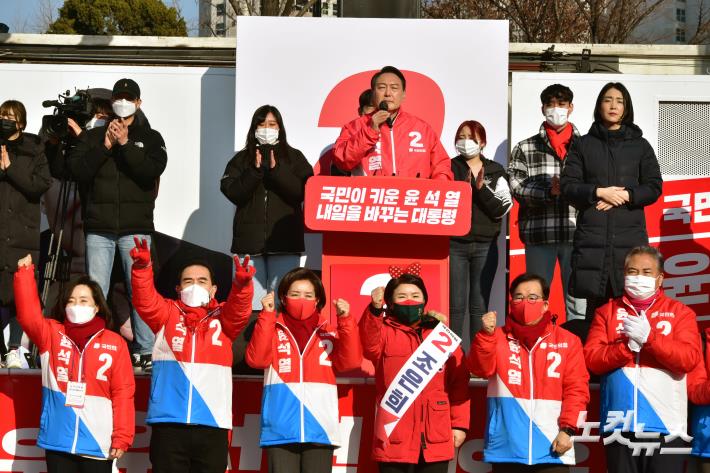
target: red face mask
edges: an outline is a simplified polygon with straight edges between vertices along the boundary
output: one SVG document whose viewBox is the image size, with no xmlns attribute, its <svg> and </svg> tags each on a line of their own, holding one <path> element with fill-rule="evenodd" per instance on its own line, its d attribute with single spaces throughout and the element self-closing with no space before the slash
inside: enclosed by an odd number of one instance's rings
<svg viewBox="0 0 710 473">
<path fill-rule="evenodd" d="M 541 318 L 543 314 L 544 301 L 541 298 L 533 302 L 526 299 L 518 302 L 511 300 L 510 305 L 510 316 L 517 322 L 523 325 L 527 325 Z"/>
<path fill-rule="evenodd" d="M 310 300 L 301 298 L 296 298 L 286 297 L 284 301 L 284 307 L 287 313 L 292 317 L 299 320 L 305 320 L 312 316 L 316 310 L 317 300 L 315 299 Z"/>
</svg>

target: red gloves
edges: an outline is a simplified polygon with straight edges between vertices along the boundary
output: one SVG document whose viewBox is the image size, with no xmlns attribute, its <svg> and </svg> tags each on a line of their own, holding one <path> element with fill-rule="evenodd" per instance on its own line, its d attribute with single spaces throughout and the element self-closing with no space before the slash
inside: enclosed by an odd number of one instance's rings
<svg viewBox="0 0 710 473">
<path fill-rule="evenodd" d="M 135 266 L 139 268 L 144 268 L 150 266 L 151 260 L 150 248 L 146 239 L 141 241 L 138 237 L 134 236 L 135 247 L 131 250 L 130 255 L 133 260 Z"/>
<path fill-rule="evenodd" d="M 240 285 L 246 285 L 252 278 L 256 272 L 254 267 L 249 265 L 250 258 L 249 254 L 245 256 L 241 263 L 239 257 L 236 255 L 233 257 L 235 265 L 235 281 Z"/>
</svg>

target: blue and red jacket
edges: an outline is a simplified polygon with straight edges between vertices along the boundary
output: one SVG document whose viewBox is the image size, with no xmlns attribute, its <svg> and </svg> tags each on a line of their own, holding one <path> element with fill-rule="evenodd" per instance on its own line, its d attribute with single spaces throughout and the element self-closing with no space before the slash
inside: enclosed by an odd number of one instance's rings
<svg viewBox="0 0 710 473">
<path fill-rule="evenodd" d="M 24 266 L 15 273 L 14 286 L 18 322 L 39 350 L 42 373 L 42 407 L 37 445 L 45 449 L 90 457 L 107 458 L 111 447 L 127 451 L 133 441 L 135 428 L 134 394 L 135 388 L 133 370 L 126 342 L 119 334 L 104 328 L 91 337 L 82 351 L 65 333 L 64 325 L 56 320 L 43 318 L 34 275 L 34 266 Z M 86 394 L 83 408 L 66 406 L 67 383 L 79 381 L 86 383 Z"/>
<path fill-rule="evenodd" d="M 283 321 L 282 316 L 274 311 L 261 311 L 245 353 L 245 359 L 250 366 L 257 369 L 265 369 L 262 403 L 260 446 L 265 447 L 276 445 L 299 443 L 314 443 L 324 445 L 340 446 L 338 400 L 335 371 L 347 371 L 360 367 L 362 359 L 362 351 L 356 324 L 350 315 L 338 317 L 337 330 L 322 317 L 301 354 L 295 339 Z"/>
<path fill-rule="evenodd" d="M 181 301 L 163 298 L 154 288 L 152 267 L 139 267 L 134 264 L 131 277 L 133 306 L 141 317 L 156 335 L 152 357 L 153 363 L 149 403 L 146 424 L 167 423 L 194 424 L 232 430 L 232 342 L 246 325 L 250 316 L 253 285 L 251 279 L 243 286 L 234 281 L 227 302 L 219 303 L 212 298 L 207 307 L 193 308 L 185 306 Z M 186 313 L 200 311 L 203 316 L 192 329 L 185 323 Z"/>
<path fill-rule="evenodd" d="M 492 335 L 480 330 L 474 338 L 467 361 L 472 374 L 488 379 L 487 407 L 488 411 L 484 453 L 484 461 L 493 463 L 501 462 L 531 465 L 545 463 L 575 464 L 574 448 L 569 450 L 560 456 L 552 452 L 551 445 L 562 428 L 576 428 L 580 411 L 585 411 L 589 400 L 589 375 L 585 366 L 581 341 L 577 336 L 551 322 L 533 347 L 529 349 L 504 328 L 497 327 Z"/>
<path fill-rule="evenodd" d="M 622 332 L 624 318 L 639 316 L 625 296 L 613 299 L 596 311 L 584 349 L 586 363 L 590 371 L 601 375 L 601 397 L 600 417 L 603 427 L 610 411 L 620 411 L 626 414 L 631 413 L 630 431 L 636 432 L 639 424 L 643 424 L 643 431 L 686 435 L 687 426 L 687 396 L 686 375 L 702 361 L 700 339 L 695 314 L 692 310 L 680 302 L 666 296 L 661 289 L 657 296 L 645 312 L 651 327 L 649 337 L 638 354 L 628 348 L 628 339 Z M 608 426 L 605 431 L 622 430 L 624 426 L 619 425 L 612 428 Z"/>
<path fill-rule="evenodd" d="M 708 367 L 710 367 L 710 350 L 708 349 L 710 344 L 710 328 L 705 328 L 705 354 L 704 359 L 687 375 L 687 387 L 688 399 L 694 404 L 691 409 L 690 433 L 693 438 L 691 455 L 707 458 L 710 458 L 710 383 L 708 380 Z"/>
</svg>

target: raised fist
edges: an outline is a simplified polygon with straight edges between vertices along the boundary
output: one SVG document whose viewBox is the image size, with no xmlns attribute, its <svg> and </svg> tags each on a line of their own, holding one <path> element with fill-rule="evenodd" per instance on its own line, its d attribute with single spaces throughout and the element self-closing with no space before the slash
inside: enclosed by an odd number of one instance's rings
<svg viewBox="0 0 710 473">
<path fill-rule="evenodd" d="M 372 304 L 374 308 L 379 309 L 383 308 L 384 302 L 384 292 L 385 288 L 381 286 L 376 288 L 371 292 Z"/>
<path fill-rule="evenodd" d="M 346 316 L 349 315 L 350 307 L 349 303 L 345 300 L 340 298 L 338 299 L 333 300 L 333 304 L 335 305 L 336 309 L 336 313 L 338 317 L 342 316 Z"/>
<path fill-rule="evenodd" d="M 263 311 L 268 312 L 273 312 L 275 308 L 275 303 L 274 292 L 272 291 L 268 293 L 261 299 L 263 310 Z"/>
</svg>

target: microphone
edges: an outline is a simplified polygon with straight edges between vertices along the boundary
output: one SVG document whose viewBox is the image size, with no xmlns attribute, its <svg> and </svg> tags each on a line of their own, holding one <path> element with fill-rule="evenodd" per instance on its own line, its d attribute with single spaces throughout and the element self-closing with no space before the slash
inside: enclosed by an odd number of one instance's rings
<svg viewBox="0 0 710 473">
<path fill-rule="evenodd" d="M 383 100 L 378 105 L 378 109 L 382 111 L 388 111 L 388 106 L 387 102 Z M 393 124 L 392 118 L 388 117 L 386 121 L 387 125 L 391 128 L 392 128 Z"/>
<path fill-rule="evenodd" d="M 42 102 L 42 106 L 45 108 L 61 105 L 59 101 L 57 100 L 46 100 Z"/>
</svg>

